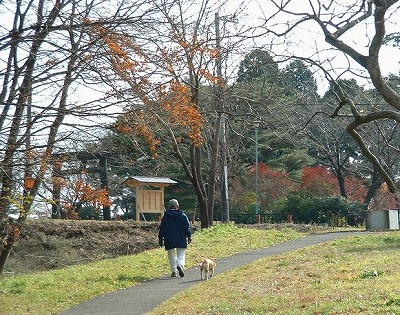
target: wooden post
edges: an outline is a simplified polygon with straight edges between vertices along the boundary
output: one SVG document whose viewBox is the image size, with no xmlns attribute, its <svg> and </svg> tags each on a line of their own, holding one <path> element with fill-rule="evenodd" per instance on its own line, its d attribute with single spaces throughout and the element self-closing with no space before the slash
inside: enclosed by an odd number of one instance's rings
<svg viewBox="0 0 400 315">
<path fill-rule="evenodd" d="M 108 192 L 108 185 L 107 166 L 107 159 L 104 157 L 99 157 L 100 175 L 101 184 L 101 188 L 107 190 Z M 103 206 L 103 219 L 106 220 L 111 220 L 111 215 L 110 206 Z"/>
<path fill-rule="evenodd" d="M 53 198 L 52 209 L 51 215 L 52 219 L 57 219 L 61 218 L 65 219 L 65 212 L 64 210 L 62 214 L 62 209 L 60 204 L 61 194 L 61 182 L 62 178 L 60 173 L 61 171 L 62 166 L 62 162 L 61 161 L 57 161 L 53 164 L 52 173 L 52 183 L 53 187 L 52 198 Z"/>
</svg>

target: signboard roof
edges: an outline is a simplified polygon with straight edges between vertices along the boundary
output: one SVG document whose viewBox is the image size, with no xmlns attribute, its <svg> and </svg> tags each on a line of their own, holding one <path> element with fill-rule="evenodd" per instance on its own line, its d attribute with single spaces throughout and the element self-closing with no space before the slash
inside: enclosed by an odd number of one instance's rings
<svg viewBox="0 0 400 315">
<path fill-rule="evenodd" d="M 134 176 L 125 180 L 124 183 L 125 183 L 130 186 L 150 185 L 159 186 L 166 186 L 174 184 L 178 183 L 177 182 L 169 178 L 163 177 L 156 177 L 138 176 Z"/>
</svg>

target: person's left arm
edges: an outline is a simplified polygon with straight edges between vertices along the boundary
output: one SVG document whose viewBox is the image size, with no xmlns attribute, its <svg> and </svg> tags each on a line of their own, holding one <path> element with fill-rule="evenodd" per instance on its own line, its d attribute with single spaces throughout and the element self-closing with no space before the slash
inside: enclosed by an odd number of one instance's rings
<svg viewBox="0 0 400 315">
<path fill-rule="evenodd" d="M 163 217 L 161 220 L 161 221 L 159 229 L 158 237 L 159 241 L 159 246 L 163 246 L 164 244 L 165 228 L 165 221 Z"/>
<path fill-rule="evenodd" d="M 192 230 L 190 222 L 186 214 L 184 214 L 184 228 L 185 234 L 187 238 L 188 243 L 190 244 L 192 240 L 191 238 L 192 234 Z"/>
</svg>

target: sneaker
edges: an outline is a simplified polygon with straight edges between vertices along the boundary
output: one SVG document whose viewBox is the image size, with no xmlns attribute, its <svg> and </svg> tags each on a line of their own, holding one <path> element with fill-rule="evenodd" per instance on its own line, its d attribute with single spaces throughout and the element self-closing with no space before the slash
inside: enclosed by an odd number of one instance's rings
<svg viewBox="0 0 400 315">
<path fill-rule="evenodd" d="M 178 267 L 177 265 L 177 267 L 180 277 L 184 277 L 184 272 L 183 267 L 179 265 Z"/>
<path fill-rule="evenodd" d="M 176 272 L 172 272 L 171 277 L 177 277 L 177 273 Z"/>
</svg>

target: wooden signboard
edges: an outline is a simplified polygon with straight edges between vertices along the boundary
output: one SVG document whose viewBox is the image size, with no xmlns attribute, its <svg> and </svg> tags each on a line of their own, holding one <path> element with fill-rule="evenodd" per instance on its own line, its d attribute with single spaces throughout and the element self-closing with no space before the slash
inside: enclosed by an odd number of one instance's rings
<svg viewBox="0 0 400 315">
<path fill-rule="evenodd" d="M 160 219 L 163 215 L 165 210 L 164 207 L 164 188 L 170 185 L 178 183 L 168 178 L 150 177 L 135 176 L 125 180 L 125 184 L 131 187 L 135 187 L 136 195 L 136 221 L 140 221 L 141 216 L 145 213 L 151 213 L 160 214 Z"/>
</svg>

